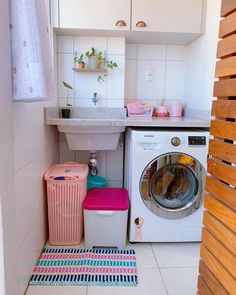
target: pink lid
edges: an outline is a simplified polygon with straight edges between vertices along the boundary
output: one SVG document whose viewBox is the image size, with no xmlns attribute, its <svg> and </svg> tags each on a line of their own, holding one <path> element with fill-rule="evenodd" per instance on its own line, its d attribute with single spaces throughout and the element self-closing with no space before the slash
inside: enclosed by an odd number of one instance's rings
<svg viewBox="0 0 236 295">
<path fill-rule="evenodd" d="M 105 210 L 122 211 L 127 210 L 129 207 L 129 199 L 128 192 L 126 189 L 118 188 L 100 188 L 96 189 L 90 189 L 83 203 L 83 209 L 90 210 Z"/>
<path fill-rule="evenodd" d="M 88 174 L 88 166 L 84 164 L 80 164 L 75 162 L 68 162 L 61 164 L 57 164 L 50 167 L 45 174 L 45 180 L 54 180 L 58 179 L 63 178 L 66 180 L 76 180 L 86 178 Z"/>
</svg>

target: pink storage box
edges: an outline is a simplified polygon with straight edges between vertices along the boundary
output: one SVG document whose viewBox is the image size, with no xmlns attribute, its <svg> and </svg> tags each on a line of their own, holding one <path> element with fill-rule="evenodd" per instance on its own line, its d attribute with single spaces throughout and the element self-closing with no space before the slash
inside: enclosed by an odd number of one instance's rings
<svg viewBox="0 0 236 295">
<path fill-rule="evenodd" d="M 82 204 L 87 192 L 87 185 L 88 165 L 79 164 L 74 162 L 68 162 L 68 163 L 52 165 L 45 174 L 45 179 L 47 183 L 47 197 L 48 213 L 49 235 L 49 243 L 53 245 L 75 245 L 80 243 L 83 235 L 83 219 Z"/>
<path fill-rule="evenodd" d="M 131 117 L 152 117 L 153 111 L 153 106 L 147 104 L 143 104 L 139 102 L 135 102 L 137 103 L 128 103 L 126 106 L 126 107 L 128 111 L 128 116 Z"/>
<path fill-rule="evenodd" d="M 101 247 L 109 247 L 126 248 L 127 222 L 129 204 L 129 198 L 128 193 L 126 189 L 116 188 L 100 188 L 98 189 L 93 189 L 89 191 L 84 201 L 83 206 L 84 214 L 85 246 L 86 248 Z"/>
</svg>

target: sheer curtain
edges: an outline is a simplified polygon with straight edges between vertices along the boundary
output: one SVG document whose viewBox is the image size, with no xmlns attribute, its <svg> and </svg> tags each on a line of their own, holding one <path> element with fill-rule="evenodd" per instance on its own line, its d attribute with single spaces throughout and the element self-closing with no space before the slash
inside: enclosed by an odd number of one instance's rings
<svg viewBox="0 0 236 295">
<path fill-rule="evenodd" d="M 50 28 L 47 8 L 45 0 L 10 0 L 10 21 L 11 39 L 12 61 L 13 91 L 13 100 L 36 100 L 49 99 L 54 96 L 54 86 L 52 54 L 50 43 Z"/>
</svg>

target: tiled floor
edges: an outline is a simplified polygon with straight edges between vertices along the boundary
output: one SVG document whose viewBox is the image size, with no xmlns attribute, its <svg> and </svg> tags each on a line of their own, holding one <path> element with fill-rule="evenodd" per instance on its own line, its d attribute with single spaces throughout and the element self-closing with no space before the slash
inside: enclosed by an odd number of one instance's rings
<svg viewBox="0 0 236 295">
<path fill-rule="evenodd" d="M 92 287 L 70 286 L 30 286 L 27 291 L 26 295 L 109 295 L 141 295 L 145 294 L 152 295 L 195 295 L 197 282 L 199 253 L 200 243 L 142 243 L 140 244 L 129 244 L 128 247 L 135 249 L 136 253 L 139 283 L 137 287 Z"/>
</svg>

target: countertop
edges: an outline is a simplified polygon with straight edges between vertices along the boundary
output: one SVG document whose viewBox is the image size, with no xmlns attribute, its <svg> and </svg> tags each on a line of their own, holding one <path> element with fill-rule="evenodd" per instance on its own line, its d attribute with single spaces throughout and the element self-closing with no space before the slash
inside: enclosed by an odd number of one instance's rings
<svg viewBox="0 0 236 295">
<path fill-rule="evenodd" d="M 45 108 L 45 121 L 47 125 L 70 125 L 93 126 L 113 126 L 136 127 L 174 127 L 178 128 L 183 127 L 191 127 L 210 128 L 210 120 L 190 117 L 189 115 L 184 117 L 158 117 L 144 118 L 146 117 L 139 118 L 135 118 L 117 115 L 116 113 L 111 115 L 112 119 L 102 113 L 97 115 L 97 111 L 95 116 L 89 112 L 91 111 L 86 108 L 83 109 L 83 115 L 81 118 L 78 113 L 74 112 L 72 114 L 72 118 L 67 119 L 59 118 L 59 108 Z M 85 114 L 90 113 L 91 118 L 87 118 Z M 87 113 L 84 111 L 86 109 Z M 121 110 L 124 112 L 124 109 Z"/>
</svg>

